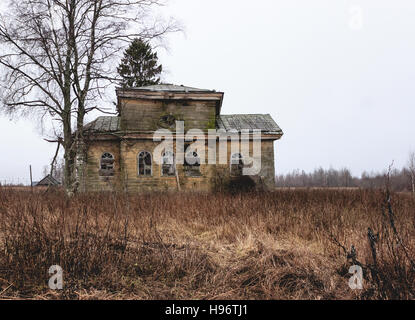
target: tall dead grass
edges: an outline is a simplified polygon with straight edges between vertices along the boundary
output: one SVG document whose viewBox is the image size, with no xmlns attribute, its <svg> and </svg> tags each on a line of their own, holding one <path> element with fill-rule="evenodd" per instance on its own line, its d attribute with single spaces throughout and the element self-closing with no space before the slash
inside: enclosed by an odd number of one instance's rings
<svg viewBox="0 0 415 320">
<path fill-rule="evenodd" d="M 288 190 L 265 193 L 221 194 L 121 194 L 113 193 L 81 194 L 69 199 L 62 192 L 34 193 L 0 188 L 0 298 L 121 299 L 414 299 L 415 271 L 410 263 L 415 251 L 415 198 L 404 194 L 392 194 L 393 228 L 391 224 L 388 204 L 384 192 L 360 190 Z M 348 268 L 357 261 L 365 268 L 364 290 L 350 290 Z M 60 265 L 64 272 L 64 290 L 55 292 L 48 289 L 48 270 L 51 265 Z M 377 238 L 373 243 L 368 236 L 369 227 Z M 377 251 L 374 261 L 373 248 Z"/>
</svg>

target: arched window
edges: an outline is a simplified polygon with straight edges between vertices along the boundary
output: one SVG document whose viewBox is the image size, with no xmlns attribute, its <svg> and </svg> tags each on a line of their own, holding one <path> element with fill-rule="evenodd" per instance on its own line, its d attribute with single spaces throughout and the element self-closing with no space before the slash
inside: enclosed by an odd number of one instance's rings
<svg viewBox="0 0 415 320">
<path fill-rule="evenodd" d="M 171 151 L 165 151 L 162 155 L 162 176 L 175 176 L 176 174 L 175 161 L 175 157 L 173 152 Z"/>
<path fill-rule="evenodd" d="M 114 164 L 115 160 L 113 155 L 110 153 L 106 152 L 102 154 L 100 161 L 100 170 L 99 172 L 100 176 L 114 176 Z"/>
<path fill-rule="evenodd" d="M 152 176 L 152 157 L 150 153 L 146 151 L 142 151 L 138 156 L 138 175 L 141 176 Z"/>
<path fill-rule="evenodd" d="M 232 154 L 231 159 L 231 175 L 234 176 L 241 176 L 243 175 L 243 171 L 244 165 L 243 158 L 242 154 L 238 153 L 234 153 L 236 154 Z"/>
<path fill-rule="evenodd" d="M 199 156 L 197 152 L 193 151 L 189 151 L 191 152 L 186 153 L 184 167 L 187 176 L 200 176 L 200 163 L 201 161 Z"/>
</svg>

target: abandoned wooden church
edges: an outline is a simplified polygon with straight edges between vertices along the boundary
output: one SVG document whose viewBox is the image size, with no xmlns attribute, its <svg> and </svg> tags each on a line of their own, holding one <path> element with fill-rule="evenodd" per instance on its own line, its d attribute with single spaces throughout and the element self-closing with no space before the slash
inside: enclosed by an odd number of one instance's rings
<svg viewBox="0 0 415 320">
<path fill-rule="evenodd" d="M 274 141 L 280 139 L 284 133 L 269 115 L 258 114 L 252 115 L 222 115 L 221 111 L 224 93 L 176 85 L 155 85 L 146 87 L 127 89 L 117 89 L 118 106 L 119 116 L 102 116 L 85 126 L 84 133 L 87 139 L 85 157 L 80 188 L 87 191 L 113 190 L 118 188 L 129 191 L 158 191 L 181 190 L 210 191 L 222 184 L 229 183 L 241 176 L 247 155 L 231 147 L 231 141 L 227 139 L 225 143 L 226 164 L 219 161 L 220 154 L 219 149 L 220 143 L 216 136 L 213 144 L 208 142 L 207 134 L 214 129 L 222 131 L 239 133 L 256 130 L 260 130 L 260 142 L 261 146 L 260 161 L 261 166 L 258 174 L 249 178 L 255 183 L 267 188 L 272 188 L 275 183 L 274 154 Z M 178 122 L 184 123 L 184 132 L 197 129 L 206 135 L 205 151 L 191 151 L 195 161 L 185 161 L 181 164 L 176 161 L 179 136 L 175 130 Z M 161 151 L 160 155 L 155 154 L 160 143 L 154 140 L 154 133 L 162 128 L 172 130 L 172 141 L 173 149 Z M 207 161 L 208 153 L 214 155 L 216 161 Z M 189 150 L 189 142 L 186 140 L 183 151 Z M 159 160 L 155 162 L 157 155 Z"/>
</svg>

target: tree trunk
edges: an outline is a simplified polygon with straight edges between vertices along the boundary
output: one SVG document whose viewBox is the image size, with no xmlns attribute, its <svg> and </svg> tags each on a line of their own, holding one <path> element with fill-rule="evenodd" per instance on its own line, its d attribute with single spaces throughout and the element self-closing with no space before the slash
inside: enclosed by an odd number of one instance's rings
<svg viewBox="0 0 415 320">
<path fill-rule="evenodd" d="M 95 100 L 100 99 L 105 91 L 116 77 L 116 68 L 110 68 L 112 63 L 117 62 L 122 45 L 127 39 L 143 37 L 147 39 L 160 38 L 167 33 L 179 31 L 180 27 L 171 22 L 164 24 L 157 19 L 144 23 L 151 15 L 150 8 L 161 4 L 160 0 L 143 1 L 117 0 L 70 0 L 62 1 L 40 0 L 9 0 L 9 14 L 0 18 L 0 64 L 6 72 L 2 79 L 4 83 L 2 93 L 3 104 L 9 112 L 39 109 L 54 120 L 58 120 L 62 131 L 56 135 L 64 150 L 64 169 L 63 180 L 65 189 L 68 195 L 72 195 L 82 185 L 86 159 L 85 154 L 86 146 L 83 131 L 84 116 L 93 110 L 102 110 L 97 106 L 88 106 L 89 103 L 98 104 Z M 136 12 L 138 16 L 144 15 L 142 19 L 133 19 L 126 13 L 127 7 L 129 12 Z M 55 11 L 50 4 L 57 4 Z M 51 174 L 55 169 L 52 162 Z M 52 9 L 52 14 L 44 9 Z"/>
<path fill-rule="evenodd" d="M 63 127 L 64 127 L 64 140 L 63 144 L 64 148 L 64 157 L 65 161 L 64 166 L 64 184 L 65 190 L 68 195 L 73 195 L 74 191 L 74 167 L 76 155 L 74 151 L 73 144 L 73 140 L 70 123 L 70 116 L 69 119 L 65 119 Z M 69 124 L 67 123 L 69 120 Z"/>
<path fill-rule="evenodd" d="M 83 185 L 84 181 L 84 168 L 86 160 L 86 147 L 85 140 L 83 132 L 84 119 L 85 115 L 85 109 L 82 101 L 78 109 L 77 124 L 77 128 L 75 140 L 76 150 L 76 161 L 75 166 L 74 185 L 75 187 L 73 192 L 77 192 L 80 186 L 83 191 L 84 187 Z"/>
</svg>

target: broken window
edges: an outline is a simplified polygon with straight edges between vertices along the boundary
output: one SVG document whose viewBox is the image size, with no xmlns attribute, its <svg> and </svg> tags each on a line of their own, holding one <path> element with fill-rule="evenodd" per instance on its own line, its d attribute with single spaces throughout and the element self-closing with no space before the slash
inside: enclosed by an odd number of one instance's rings
<svg viewBox="0 0 415 320">
<path fill-rule="evenodd" d="M 114 161 L 115 163 L 114 156 L 110 153 L 103 153 L 101 157 L 100 166 L 99 176 L 114 176 Z"/>
<path fill-rule="evenodd" d="M 145 151 L 143 152 L 141 152 L 138 157 L 138 175 L 143 176 L 152 176 L 152 157 L 150 153 Z"/>
<path fill-rule="evenodd" d="M 162 176 L 176 176 L 175 161 L 174 153 L 170 151 L 165 151 L 162 155 Z"/>
<path fill-rule="evenodd" d="M 240 153 L 236 153 L 231 156 L 231 176 L 242 176 L 243 174 L 243 170 L 244 166 L 243 157 Z"/>
<path fill-rule="evenodd" d="M 189 151 L 191 152 L 187 152 L 185 158 L 184 169 L 186 173 L 186 175 L 191 176 L 199 176 L 201 175 L 200 170 L 200 158 L 196 151 Z"/>
</svg>

